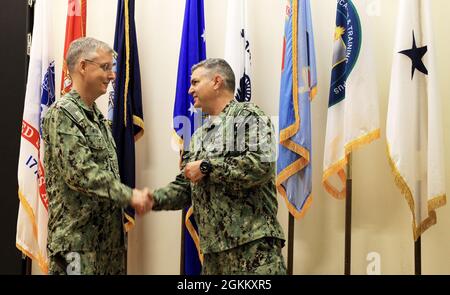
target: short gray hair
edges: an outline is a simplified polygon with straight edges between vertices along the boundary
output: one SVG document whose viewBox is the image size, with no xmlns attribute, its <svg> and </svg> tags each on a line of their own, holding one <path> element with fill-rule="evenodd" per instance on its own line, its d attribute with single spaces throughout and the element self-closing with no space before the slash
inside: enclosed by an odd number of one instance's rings
<svg viewBox="0 0 450 295">
<path fill-rule="evenodd" d="M 235 91 L 235 76 L 233 71 L 231 67 L 224 59 L 218 58 L 209 58 L 202 61 L 192 66 L 191 73 L 197 69 L 202 68 L 206 69 L 210 73 L 217 74 L 221 75 L 224 80 L 225 88 L 229 90 L 234 93 Z"/>
<path fill-rule="evenodd" d="M 76 65 L 80 58 L 88 59 L 92 59 L 97 50 L 100 49 L 108 53 L 114 54 L 115 52 L 108 44 L 102 41 L 89 37 L 83 37 L 73 41 L 70 45 L 66 55 L 66 63 L 70 74 L 74 70 Z"/>
</svg>

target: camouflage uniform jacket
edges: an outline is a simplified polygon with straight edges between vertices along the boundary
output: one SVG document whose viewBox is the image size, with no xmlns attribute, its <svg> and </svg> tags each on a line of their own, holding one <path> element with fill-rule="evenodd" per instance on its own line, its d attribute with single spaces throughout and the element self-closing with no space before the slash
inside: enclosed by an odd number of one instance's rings
<svg viewBox="0 0 450 295">
<path fill-rule="evenodd" d="M 284 239 L 281 227 L 277 220 L 277 203 L 275 183 L 275 161 L 273 128 L 269 118 L 255 105 L 251 103 L 238 103 L 233 100 L 225 108 L 220 115 L 212 119 L 208 119 L 192 136 L 189 151 L 185 151 L 182 156 L 182 170 L 188 162 L 204 159 L 208 159 L 212 166 L 212 172 L 196 184 L 192 184 L 181 172 L 177 177 L 175 181 L 154 192 L 155 203 L 154 210 L 175 210 L 184 208 L 192 204 L 195 219 L 198 226 L 200 241 L 200 248 L 203 253 L 211 253 L 224 251 L 263 237 L 272 237 Z"/>
<path fill-rule="evenodd" d="M 75 91 L 71 91 L 50 107 L 42 123 L 42 130 L 45 147 L 44 165 L 47 194 L 49 199 L 48 244 L 49 256 L 62 251 L 89 251 L 93 252 L 125 249 L 125 241 L 122 222 L 122 208 L 129 203 L 133 190 L 120 182 L 119 172 L 114 140 L 109 129 L 109 125 L 95 104 L 90 108 L 81 100 L 79 94 Z"/>
</svg>

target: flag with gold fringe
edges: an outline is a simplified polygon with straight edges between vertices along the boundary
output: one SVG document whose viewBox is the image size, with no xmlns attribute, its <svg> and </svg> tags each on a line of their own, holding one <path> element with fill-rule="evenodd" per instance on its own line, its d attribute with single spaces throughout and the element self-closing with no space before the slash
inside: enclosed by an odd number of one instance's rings
<svg viewBox="0 0 450 295">
<path fill-rule="evenodd" d="M 52 13 L 50 0 L 36 0 L 34 10 L 34 22 L 32 36 L 32 40 L 23 115 L 18 170 L 18 192 L 20 201 L 17 224 L 16 243 L 17 248 L 36 263 L 42 272 L 48 273 L 47 245 L 48 203 L 46 192 L 44 171 L 42 161 L 44 157 L 44 142 L 41 137 L 40 123 L 49 107 L 55 100 L 55 63 L 51 53 L 52 39 L 51 23 Z"/>
<path fill-rule="evenodd" d="M 434 57 L 435 44 L 432 37 L 432 33 L 430 0 L 401 0 L 399 4 L 399 14 L 397 20 L 397 28 L 392 70 L 386 130 L 389 160 L 397 185 L 406 199 L 412 214 L 412 226 L 414 240 L 418 239 L 423 232 L 436 223 L 436 209 L 446 204 L 445 177 L 445 165 L 443 135 L 442 104 L 437 85 L 438 80 Z"/>
<path fill-rule="evenodd" d="M 369 5 L 366 0 L 337 0 L 336 24 L 333 47 L 333 63 L 330 88 L 324 153 L 323 174 L 322 182 L 327 192 L 338 199 L 346 198 L 346 167 L 349 155 L 356 149 L 380 137 L 378 95 L 377 90 L 376 75 L 371 45 L 371 38 L 369 18 L 365 5 Z"/>
<path fill-rule="evenodd" d="M 110 93 L 108 117 L 112 122 L 112 132 L 116 145 L 116 149 L 119 165 L 120 177 L 122 182 L 130 187 L 135 188 L 135 141 L 142 137 L 144 130 L 144 125 L 142 104 L 140 70 L 135 22 L 134 18 L 135 6 L 135 0 L 118 0 L 116 23 L 114 46 L 117 55 L 115 58 L 116 79 L 113 83 L 114 92 Z M 128 231 L 135 225 L 135 210 L 128 206 L 125 210 L 124 222 L 126 231 Z"/>
<path fill-rule="evenodd" d="M 283 54 L 280 91 L 279 122 L 280 135 L 279 153 L 277 161 L 277 189 L 284 198 L 290 212 L 294 217 L 299 218 L 304 215 L 311 202 L 312 185 L 311 142 L 311 114 L 310 103 L 317 91 L 317 83 L 315 53 L 310 4 L 310 0 L 288 0 L 286 9 L 285 32 L 283 43 Z"/>
<path fill-rule="evenodd" d="M 188 149 L 191 136 L 195 130 L 201 125 L 202 115 L 201 111 L 194 108 L 193 97 L 188 92 L 190 85 L 191 67 L 206 58 L 205 26 L 204 15 L 204 0 L 186 0 L 185 10 L 181 41 L 178 69 L 175 101 L 173 115 L 173 125 L 176 139 L 180 150 Z M 200 251 L 199 244 L 199 237 L 193 214 L 193 206 L 186 208 L 185 228 L 181 229 L 185 231 L 184 254 L 184 274 L 189 275 L 198 275 L 201 271 L 201 263 L 203 256 Z"/>
</svg>

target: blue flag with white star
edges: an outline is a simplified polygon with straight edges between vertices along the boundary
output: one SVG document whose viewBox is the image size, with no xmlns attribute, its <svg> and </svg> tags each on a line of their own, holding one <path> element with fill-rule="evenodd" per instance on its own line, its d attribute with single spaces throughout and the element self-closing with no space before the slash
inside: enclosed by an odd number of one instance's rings
<svg viewBox="0 0 450 295">
<path fill-rule="evenodd" d="M 204 14 L 204 0 L 186 0 L 185 12 L 180 50 L 176 91 L 173 116 L 173 124 L 176 135 L 181 148 L 187 149 L 189 145 L 191 136 L 195 130 L 201 123 L 201 115 L 200 111 L 195 109 L 193 98 L 188 92 L 190 85 L 191 67 L 206 58 L 206 48 L 204 36 L 205 29 Z M 192 207 L 187 210 L 184 231 L 185 231 L 184 260 L 185 267 L 184 271 L 186 275 L 196 275 L 200 274 L 201 268 L 201 255 L 199 249 L 199 241 L 196 224 L 192 215 Z"/>
</svg>

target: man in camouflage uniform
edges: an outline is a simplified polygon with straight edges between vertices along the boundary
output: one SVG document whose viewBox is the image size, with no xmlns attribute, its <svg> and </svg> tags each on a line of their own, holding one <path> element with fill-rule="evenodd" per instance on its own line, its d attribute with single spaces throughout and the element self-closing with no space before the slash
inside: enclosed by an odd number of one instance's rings
<svg viewBox="0 0 450 295">
<path fill-rule="evenodd" d="M 286 269 L 281 250 L 284 245 L 284 237 L 281 227 L 276 218 L 277 212 L 277 204 L 275 182 L 275 161 L 273 128 L 269 118 L 253 103 L 239 103 L 234 100 L 235 79 L 231 67 L 223 59 L 208 59 L 193 66 L 189 92 L 194 98 L 194 105 L 210 116 L 202 126 L 192 136 L 189 150 L 184 151 L 182 157 L 182 171 L 173 182 L 162 188 L 155 190 L 153 194 L 154 210 L 173 210 L 182 209 L 192 204 L 200 239 L 200 250 L 204 256 L 202 274 L 286 274 Z"/>
<path fill-rule="evenodd" d="M 123 208 L 130 204 L 141 214 L 152 207 L 146 188 L 142 191 L 130 188 L 120 182 L 119 172 L 114 140 L 104 117 L 95 104 L 95 100 L 106 92 L 109 82 L 115 78 L 113 67 L 113 50 L 105 43 L 92 38 L 82 38 L 72 42 L 67 54 L 66 62 L 73 82 L 72 90 L 51 106 L 42 122 L 42 130 L 45 147 L 44 161 L 46 185 L 49 202 L 48 238 L 49 274 L 125 274 L 125 237 L 122 221 Z"/>
</svg>

